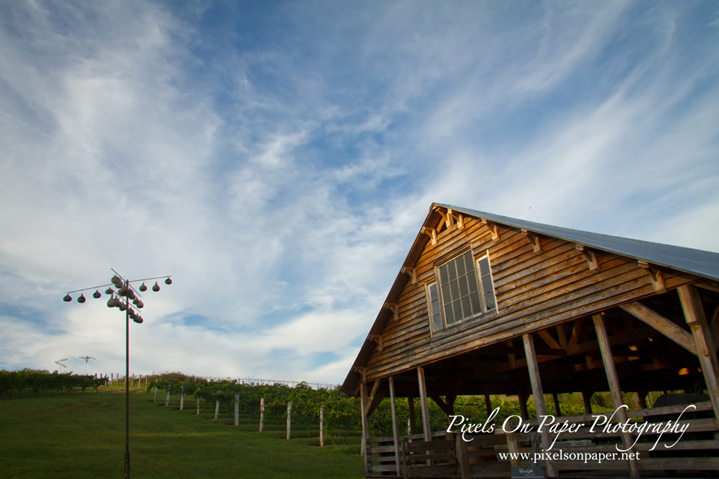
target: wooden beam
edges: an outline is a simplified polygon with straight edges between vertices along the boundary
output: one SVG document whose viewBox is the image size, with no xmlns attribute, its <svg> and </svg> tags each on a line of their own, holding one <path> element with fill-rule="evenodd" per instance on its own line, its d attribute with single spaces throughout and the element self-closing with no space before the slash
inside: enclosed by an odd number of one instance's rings
<svg viewBox="0 0 719 479">
<path fill-rule="evenodd" d="M 416 284 L 417 282 L 417 276 L 416 269 L 414 268 L 408 267 L 404 266 L 406 267 L 402 267 L 401 272 L 406 274 L 410 276 L 411 282 L 411 284 Z"/>
<path fill-rule="evenodd" d="M 365 413 L 369 418 L 369 413 L 371 405 L 374 400 L 380 385 L 380 379 L 378 379 L 374 381 L 373 386 L 368 398 L 367 403 L 365 406 Z"/>
<path fill-rule="evenodd" d="M 393 440 L 395 456 L 396 472 L 397 476 L 400 476 L 400 468 L 399 437 L 397 416 L 395 398 L 395 390 L 394 377 L 390 375 L 389 380 L 389 392 L 390 392 L 392 424 L 393 434 Z"/>
<path fill-rule="evenodd" d="M 360 387 L 361 409 L 362 441 L 361 453 L 363 457 L 364 461 L 365 476 L 368 476 L 370 471 L 370 465 L 367 450 L 369 443 L 369 425 L 367 416 L 365 412 L 367 403 L 367 386 L 366 371 L 364 371 Z"/>
<path fill-rule="evenodd" d="M 556 415 L 557 417 L 561 416 L 561 412 L 560 405 L 558 397 L 558 393 L 554 392 L 552 393 L 555 409 Z"/>
<path fill-rule="evenodd" d="M 393 320 L 395 321 L 399 321 L 399 315 L 398 304 L 396 303 L 385 303 L 384 306 L 385 309 L 389 309 L 393 314 Z"/>
<path fill-rule="evenodd" d="M 621 389 L 606 328 L 601 314 L 596 314 L 592 316 L 601 352 L 614 407 L 621 423 L 626 423 L 628 419 L 627 413 L 625 408 L 619 408 L 624 404 L 621 392 Z M 640 477 L 639 466 L 636 460 L 629 460 L 630 476 L 634 478 Z M 630 433 L 621 433 L 625 451 L 633 444 L 633 439 Z M 634 452 L 633 446 L 631 451 Z"/>
<path fill-rule="evenodd" d="M 414 403 L 414 397 L 411 391 L 407 394 L 409 421 L 409 435 L 416 433 L 416 417 Z"/>
<path fill-rule="evenodd" d="M 431 441 L 431 430 L 429 412 L 427 393 L 426 385 L 424 367 L 417 367 L 421 407 L 423 426 L 424 440 L 428 442 Z"/>
<path fill-rule="evenodd" d="M 535 234 L 531 233 L 525 229 L 521 229 L 522 234 L 524 234 L 529 239 L 531 244 L 533 248 L 533 252 L 537 255 L 541 254 L 542 252 L 541 238 Z"/>
<path fill-rule="evenodd" d="M 440 396 L 435 394 L 430 396 L 433 400 L 442 410 L 445 414 L 449 416 L 449 415 L 453 414 L 450 407 L 446 402 L 442 400 Z"/>
<path fill-rule="evenodd" d="M 652 283 L 654 289 L 658 294 L 662 294 L 666 292 L 666 285 L 661 271 L 657 268 L 652 266 L 647 262 L 642 260 L 638 260 L 639 267 L 646 269 Z"/>
<path fill-rule="evenodd" d="M 719 380 L 717 376 L 719 365 L 715 351 L 716 351 L 711 339 L 711 334 L 698 291 L 694 286 L 684 285 L 677 289 L 686 321 L 690 328 L 695 342 L 702 371 L 716 417 L 719 421 Z"/>
<path fill-rule="evenodd" d="M 553 349 L 563 349 L 561 345 L 553 338 L 549 332 L 545 329 L 546 330 L 541 330 L 537 332 L 537 333 L 548 346 Z"/>
<path fill-rule="evenodd" d="M 544 399 L 544 394 L 539 371 L 532 334 L 526 334 L 522 336 L 525 349 L 525 354 L 527 359 L 527 363 L 537 416 L 537 417 L 547 416 L 546 405 Z M 542 447 L 544 451 L 548 451 L 550 442 L 548 429 L 544 428 L 541 434 L 542 440 Z M 546 461 L 547 470 L 549 477 L 556 477 L 558 474 L 556 465 L 554 461 Z"/>
<path fill-rule="evenodd" d="M 568 345 L 570 346 L 576 346 L 579 342 L 581 331 L 583 327 L 584 322 L 584 318 L 578 318 L 574 323 Z"/>
<path fill-rule="evenodd" d="M 711 291 L 718 292 L 719 292 L 719 282 L 713 281 L 703 281 L 705 282 L 696 283 L 694 286 Z"/>
<path fill-rule="evenodd" d="M 589 268 L 589 270 L 595 273 L 600 272 L 600 266 L 595 252 L 587 249 L 583 244 L 577 243 L 574 247 L 582 253 L 587 261 Z"/>
<path fill-rule="evenodd" d="M 421 229 L 421 233 L 428 235 L 430 239 L 432 247 L 433 246 L 437 244 L 437 232 L 434 228 L 424 227 Z"/>
<path fill-rule="evenodd" d="M 593 394 L 593 392 L 589 391 L 582 391 L 582 395 L 585 412 L 585 414 L 590 415 L 592 414 L 591 398 Z"/>
<path fill-rule="evenodd" d="M 488 417 L 490 416 L 492 411 L 491 398 L 489 394 L 485 394 L 484 397 L 487 414 L 487 418 Z"/>
<path fill-rule="evenodd" d="M 383 343 L 382 336 L 380 335 L 370 335 L 370 340 L 378 345 L 380 353 L 381 352 L 383 351 Z"/>
<path fill-rule="evenodd" d="M 695 355 L 697 355 L 697 351 L 692 336 L 680 327 L 668 319 L 662 316 L 651 309 L 638 302 L 635 302 L 627 304 L 621 305 L 620 308 L 658 331 L 668 338 Z"/>
</svg>

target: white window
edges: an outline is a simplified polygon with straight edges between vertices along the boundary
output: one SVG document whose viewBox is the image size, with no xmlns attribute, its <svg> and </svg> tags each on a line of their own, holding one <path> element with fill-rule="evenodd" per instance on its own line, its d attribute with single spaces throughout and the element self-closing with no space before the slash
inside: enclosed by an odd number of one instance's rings
<svg viewBox="0 0 719 479">
<path fill-rule="evenodd" d="M 469 251 L 437 267 L 438 281 L 427 285 L 427 299 L 432 331 L 437 331 L 467 319 L 477 317 L 496 309 L 496 304 L 488 254 L 475 261 L 472 252 Z"/>
</svg>

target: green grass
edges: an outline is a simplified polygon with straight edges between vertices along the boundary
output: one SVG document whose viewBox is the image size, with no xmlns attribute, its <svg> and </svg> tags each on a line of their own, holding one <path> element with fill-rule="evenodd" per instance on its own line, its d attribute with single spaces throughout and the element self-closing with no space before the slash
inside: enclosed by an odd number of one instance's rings
<svg viewBox="0 0 719 479">
<path fill-rule="evenodd" d="M 363 466 L 358 444 L 332 445 L 332 441 L 325 441 L 325 448 L 319 448 L 317 438 L 306 439 L 306 427 L 296 427 L 291 441 L 284 440 L 284 431 L 272 420 L 268 420 L 268 432 L 257 433 L 257 424 L 247 424 L 249 417 L 237 428 L 229 410 L 221 411 L 221 417 L 214 422 L 210 405 L 204 405 L 200 417 L 195 414 L 196 403 L 192 400 L 185 401 L 185 410 L 180 412 L 176 397 L 167 409 L 158 394 L 158 403 L 152 403 L 153 394 L 132 392 L 130 400 L 130 432 L 131 476 L 137 478 L 364 478 Z M 42 395 L 0 400 L 0 478 L 90 478 L 123 477 L 125 444 L 125 391 L 91 392 Z"/>
</svg>

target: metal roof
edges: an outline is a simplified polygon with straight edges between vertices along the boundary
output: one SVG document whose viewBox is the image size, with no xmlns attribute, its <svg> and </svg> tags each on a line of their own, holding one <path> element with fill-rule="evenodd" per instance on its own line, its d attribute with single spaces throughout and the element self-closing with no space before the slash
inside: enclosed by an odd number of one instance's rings
<svg viewBox="0 0 719 479">
<path fill-rule="evenodd" d="M 719 253 L 619 237 L 553 226 L 449 205 L 441 204 L 436 205 L 445 208 L 450 208 L 455 212 L 522 229 L 548 236 L 578 243 L 600 250 L 630 257 L 650 263 L 671 268 L 709 278 L 719 281 Z"/>
</svg>

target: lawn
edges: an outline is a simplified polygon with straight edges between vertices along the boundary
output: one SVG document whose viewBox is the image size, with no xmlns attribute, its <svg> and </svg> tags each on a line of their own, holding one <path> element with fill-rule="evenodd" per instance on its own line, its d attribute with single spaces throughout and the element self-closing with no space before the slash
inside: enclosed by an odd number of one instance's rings
<svg viewBox="0 0 719 479">
<path fill-rule="evenodd" d="M 294 439 L 287 441 L 279 430 L 258 433 L 255 425 L 246 424 L 235 427 L 229 411 L 224 411 L 218 420 L 214 422 L 210 405 L 203 405 L 203 414 L 197 416 L 194 401 L 186 401 L 184 412 L 175 404 L 165 408 L 160 401 L 153 403 L 153 395 L 135 391 L 131 393 L 130 441 L 131 461 L 131 477 L 139 478 L 364 478 L 362 458 L 357 454 L 359 446 L 327 445 L 321 449 L 315 440 Z M 49 394 L 0 400 L 0 478 L 89 478 L 122 477 L 124 472 L 125 430 L 125 392 L 118 390 L 97 393 L 87 389 L 84 393 Z"/>
</svg>

